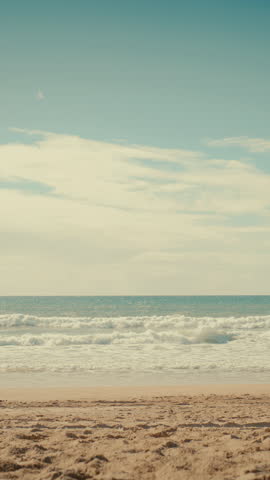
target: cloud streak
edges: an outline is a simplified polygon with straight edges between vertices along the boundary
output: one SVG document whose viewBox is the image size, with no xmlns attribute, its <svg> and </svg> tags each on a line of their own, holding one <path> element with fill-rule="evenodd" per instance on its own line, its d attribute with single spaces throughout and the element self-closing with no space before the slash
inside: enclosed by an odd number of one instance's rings
<svg viewBox="0 0 270 480">
<path fill-rule="evenodd" d="M 240 137 L 227 137 L 223 139 L 211 140 L 207 141 L 207 145 L 213 147 L 219 147 L 236 146 L 244 148 L 250 152 L 257 153 L 262 153 L 270 151 L 270 141 L 262 138 L 253 138 L 242 136 Z"/>
</svg>

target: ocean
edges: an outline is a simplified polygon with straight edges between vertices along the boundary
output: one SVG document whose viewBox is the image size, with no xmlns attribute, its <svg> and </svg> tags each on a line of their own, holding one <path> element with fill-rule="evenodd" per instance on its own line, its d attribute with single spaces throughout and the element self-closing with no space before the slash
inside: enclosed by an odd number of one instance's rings
<svg viewBox="0 0 270 480">
<path fill-rule="evenodd" d="M 160 385 L 222 383 L 268 383 L 270 379 L 270 296 L 139 296 L 85 297 L 0 297 L 0 386 L 82 386 L 119 385 Z"/>
</svg>

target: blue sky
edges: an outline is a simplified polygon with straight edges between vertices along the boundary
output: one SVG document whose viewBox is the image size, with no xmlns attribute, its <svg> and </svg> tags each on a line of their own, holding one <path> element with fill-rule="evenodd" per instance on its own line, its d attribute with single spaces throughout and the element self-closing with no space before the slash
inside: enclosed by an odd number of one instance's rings
<svg viewBox="0 0 270 480">
<path fill-rule="evenodd" d="M 72 294 L 251 293 L 268 293 L 264 280 L 269 270 L 270 222 L 269 131 L 270 111 L 269 80 L 270 2 L 264 0 L 128 1 L 59 0 L 42 2 L 13 0 L 1 6 L 0 31 L 1 74 L 0 79 L 0 160 L 1 234 L 7 241 L 2 244 L 2 256 L 10 276 L 0 288 L 0 293 Z M 210 271 L 208 284 L 204 280 L 204 271 Z M 25 270 L 29 271 L 27 281 L 23 280 Z"/>
<path fill-rule="evenodd" d="M 231 136 L 267 136 L 269 120 L 269 23 L 270 3 L 264 0 L 190 1 L 98 1 L 81 0 L 77 2 L 66 0 L 39 2 L 28 0 L 24 2 L 14 0 L 1 6 L 0 34 L 1 56 L 1 84 L 0 99 L 2 113 L 0 123 L 2 140 L 13 138 L 7 131 L 8 125 L 73 134 L 104 140 L 123 138 L 132 143 L 144 143 L 161 146 L 193 148 L 198 146 L 203 137 L 217 138 Z M 35 96 L 38 88 L 44 92 L 44 102 L 37 102 Z"/>
</svg>

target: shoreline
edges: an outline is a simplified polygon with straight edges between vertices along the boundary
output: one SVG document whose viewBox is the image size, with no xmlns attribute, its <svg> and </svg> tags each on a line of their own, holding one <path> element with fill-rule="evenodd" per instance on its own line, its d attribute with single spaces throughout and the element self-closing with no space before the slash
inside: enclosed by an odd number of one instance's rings
<svg viewBox="0 0 270 480">
<path fill-rule="evenodd" d="M 120 386 L 76 387 L 14 387 L 0 388 L 0 400 L 7 401 L 18 401 L 29 402 L 33 401 L 66 400 L 82 401 L 86 400 L 90 401 L 101 400 L 127 400 L 131 398 L 171 397 L 189 395 L 189 396 L 210 395 L 226 396 L 229 395 L 270 395 L 270 383 L 258 383 L 256 384 L 189 384 L 154 386 Z"/>
</svg>

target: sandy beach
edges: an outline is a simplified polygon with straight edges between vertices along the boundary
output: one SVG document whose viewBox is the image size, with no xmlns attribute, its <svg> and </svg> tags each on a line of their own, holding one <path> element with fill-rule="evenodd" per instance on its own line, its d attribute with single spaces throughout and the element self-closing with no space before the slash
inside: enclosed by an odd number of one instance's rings
<svg viewBox="0 0 270 480">
<path fill-rule="evenodd" d="M 270 480 L 270 385 L 210 385 L 206 386 L 156 387 L 112 387 L 69 389 L 10 389 L 0 390 L 1 425 L 0 446 L 0 479 L 71 480 L 99 479 L 106 480 L 169 479 L 217 479 Z"/>
</svg>

